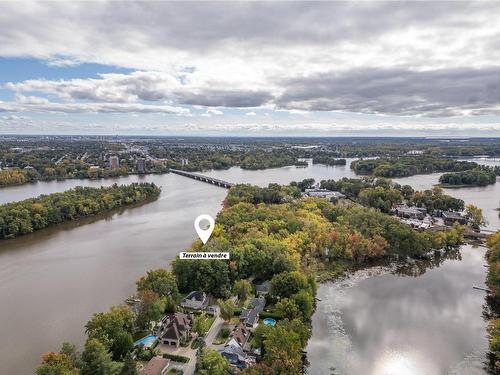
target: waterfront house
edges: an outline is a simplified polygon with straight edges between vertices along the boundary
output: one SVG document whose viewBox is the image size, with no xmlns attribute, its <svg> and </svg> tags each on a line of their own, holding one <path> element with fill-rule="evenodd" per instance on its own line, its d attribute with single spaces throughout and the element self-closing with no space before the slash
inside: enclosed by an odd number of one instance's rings
<svg viewBox="0 0 500 375">
<path fill-rule="evenodd" d="M 426 208 L 421 208 L 413 206 L 408 206 L 404 204 L 400 204 L 402 205 L 397 205 L 392 211 L 393 213 L 399 217 L 413 219 L 423 220 L 427 212 Z"/>
<path fill-rule="evenodd" d="M 162 344 L 171 345 L 178 347 L 183 342 L 189 342 L 191 330 L 191 320 L 188 315 L 178 312 L 175 313 L 167 314 L 156 327 L 154 332 Z"/>
<path fill-rule="evenodd" d="M 151 359 L 140 372 L 140 375 L 163 375 L 167 373 L 168 366 L 170 361 L 167 359 L 160 357 L 155 356 Z"/>
<path fill-rule="evenodd" d="M 452 225 L 456 222 L 457 222 L 464 225 L 468 222 L 467 218 L 461 215 L 460 213 L 451 211 L 444 211 L 443 213 L 442 211 L 442 216 L 443 220 L 446 225 Z"/>
<path fill-rule="evenodd" d="M 180 304 L 182 308 L 183 307 L 188 308 L 196 310 L 200 310 L 204 309 L 207 305 L 208 303 L 208 299 L 206 293 L 199 291 L 192 291 L 182 300 Z"/>
</svg>

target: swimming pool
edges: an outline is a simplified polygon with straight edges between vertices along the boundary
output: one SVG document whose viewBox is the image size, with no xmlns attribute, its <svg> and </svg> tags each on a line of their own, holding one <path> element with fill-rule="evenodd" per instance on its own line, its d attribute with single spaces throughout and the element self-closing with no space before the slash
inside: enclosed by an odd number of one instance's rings
<svg viewBox="0 0 500 375">
<path fill-rule="evenodd" d="M 151 346 L 155 341 L 156 340 L 156 336 L 152 335 L 148 335 L 139 340 L 135 342 L 134 341 L 134 346 L 138 346 L 142 345 L 147 348 Z"/>
<path fill-rule="evenodd" d="M 267 318 L 263 320 L 263 322 L 265 325 L 269 325 L 274 326 L 276 325 L 276 320 L 272 318 Z"/>
</svg>

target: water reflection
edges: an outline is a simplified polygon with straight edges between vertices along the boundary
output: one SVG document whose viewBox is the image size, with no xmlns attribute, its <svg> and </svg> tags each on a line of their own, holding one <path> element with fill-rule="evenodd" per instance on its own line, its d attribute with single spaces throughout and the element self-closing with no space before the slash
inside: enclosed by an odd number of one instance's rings
<svg viewBox="0 0 500 375">
<path fill-rule="evenodd" d="M 450 249 L 444 252 L 435 252 L 434 255 L 428 258 L 424 259 L 406 261 L 400 264 L 397 264 L 395 269 L 391 272 L 394 274 L 400 276 L 405 276 L 418 277 L 423 275 L 427 271 L 438 267 L 442 265 L 445 260 L 462 260 L 461 252 L 458 248 L 456 249 Z"/>
<path fill-rule="evenodd" d="M 484 249 L 464 245 L 461 255 L 452 252 L 441 258 L 419 261 L 409 266 L 376 267 L 372 269 L 359 271 L 347 279 L 332 283 L 321 285 L 317 294 L 321 299 L 313 318 L 313 335 L 307 348 L 311 374 L 369 375 L 412 374 L 438 375 L 443 374 L 471 375 L 486 374 L 483 369 L 487 347 L 486 323 L 482 317 L 482 306 L 484 302 L 484 293 L 472 289 L 472 285 L 484 285 Z"/>
</svg>

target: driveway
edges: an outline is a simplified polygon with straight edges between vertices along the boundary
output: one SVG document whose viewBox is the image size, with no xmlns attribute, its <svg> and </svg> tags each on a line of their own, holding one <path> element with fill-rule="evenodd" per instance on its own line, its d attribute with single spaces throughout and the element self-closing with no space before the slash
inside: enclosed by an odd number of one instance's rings
<svg viewBox="0 0 500 375">
<path fill-rule="evenodd" d="M 185 375 L 192 375 L 195 373 L 196 363 L 196 357 L 197 349 L 191 349 L 190 346 L 184 347 L 172 348 L 171 346 L 160 344 L 158 347 L 162 352 L 184 356 L 189 358 L 191 360 L 183 365 L 183 371 Z M 210 329 L 205 337 L 205 342 L 207 346 L 213 348 L 212 343 L 224 323 L 223 319 L 218 315 L 217 316 Z"/>
<path fill-rule="evenodd" d="M 217 316 L 217 317 L 212 325 L 205 338 L 205 342 L 207 346 L 212 348 L 213 347 L 212 343 L 220 330 L 224 324 L 224 320 L 219 316 Z"/>
</svg>

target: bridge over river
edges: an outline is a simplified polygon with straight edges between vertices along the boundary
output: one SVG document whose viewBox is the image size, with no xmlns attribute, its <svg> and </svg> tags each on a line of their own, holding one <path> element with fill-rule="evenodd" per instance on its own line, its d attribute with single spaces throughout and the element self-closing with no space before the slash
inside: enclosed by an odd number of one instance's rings
<svg viewBox="0 0 500 375">
<path fill-rule="evenodd" d="M 173 173 L 190 178 L 207 183 L 211 184 L 228 189 L 232 187 L 234 184 L 229 182 L 210 177 L 202 175 L 195 173 L 185 171 L 174 169 L 170 169 L 170 172 Z"/>
</svg>

